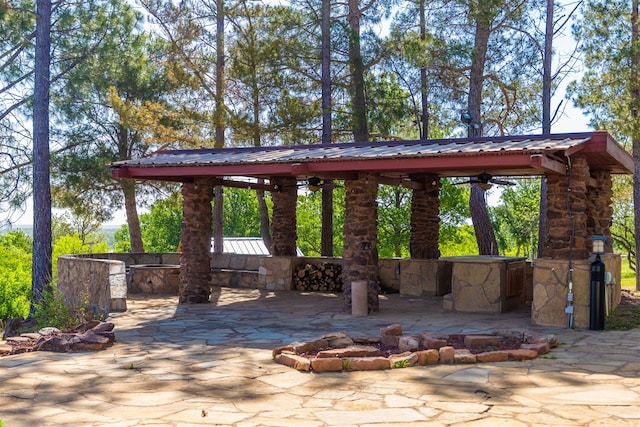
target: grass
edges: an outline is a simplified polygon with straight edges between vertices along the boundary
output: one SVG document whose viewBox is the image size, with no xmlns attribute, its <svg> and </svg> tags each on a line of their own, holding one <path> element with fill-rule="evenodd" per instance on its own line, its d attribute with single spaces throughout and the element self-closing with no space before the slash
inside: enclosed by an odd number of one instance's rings
<svg viewBox="0 0 640 427">
<path fill-rule="evenodd" d="M 620 305 L 605 319 L 606 329 L 611 330 L 628 330 L 640 327 L 640 298 L 635 291 L 636 281 L 636 273 L 630 269 L 627 262 L 623 259 L 621 269 L 621 287 L 623 291 L 627 291 L 628 295 L 624 295 Z"/>
<path fill-rule="evenodd" d="M 621 269 L 621 287 L 628 289 L 634 289 L 635 287 L 636 273 L 629 268 L 627 261 L 623 258 Z"/>
</svg>

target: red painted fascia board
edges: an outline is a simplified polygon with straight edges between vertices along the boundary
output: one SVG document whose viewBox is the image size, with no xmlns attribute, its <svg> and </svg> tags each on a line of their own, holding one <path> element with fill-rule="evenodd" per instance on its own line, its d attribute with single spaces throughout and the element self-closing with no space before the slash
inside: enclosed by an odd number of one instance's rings
<svg viewBox="0 0 640 427">
<path fill-rule="evenodd" d="M 166 179 L 182 177 L 223 176 L 254 176 L 307 175 L 336 172 L 398 172 L 402 173 L 425 172 L 436 172 L 442 170 L 466 170 L 501 168 L 530 168 L 530 153 L 507 154 L 496 155 L 491 153 L 483 154 L 413 158 L 381 159 L 333 161 L 324 161 L 292 164 L 285 163 L 250 165 L 235 165 L 199 166 L 195 165 L 185 166 L 158 166 L 150 167 L 124 166 L 112 168 L 112 176 L 118 178 L 149 179 Z"/>
<path fill-rule="evenodd" d="M 460 169 L 516 168 L 530 167 L 530 153 L 518 153 L 520 154 L 481 155 L 483 154 L 452 156 L 447 156 L 415 158 L 380 159 L 346 161 L 340 162 L 313 162 L 307 163 L 309 173 L 348 171 L 393 172 L 409 173 L 419 171 L 430 172 L 436 172 L 441 170 Z"/>
<path fill-rule="evenodd" d="M 632 174 L 634 169 L 632 156 L 618 143 L 605 131 L 598 131 L 593 133 L 591 138 L 583 143 L 575 146 L 565 151 L 565 155 L 568 157 L 578 153 L 585 154 L 594 154 L 609 155 L 615 162 L 623 167 L 627 171 Z"/>
</svg>

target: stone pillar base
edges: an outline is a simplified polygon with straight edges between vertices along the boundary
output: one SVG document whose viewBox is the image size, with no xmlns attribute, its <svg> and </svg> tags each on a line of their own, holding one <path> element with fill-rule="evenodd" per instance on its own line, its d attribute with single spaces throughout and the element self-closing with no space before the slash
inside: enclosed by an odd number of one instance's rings
<svg viewBox="0 0 640 427">
<path fill-rule="evenodd" d="M 538 259 L 534 261 L 533 282 L 532 323 L 536 325 L 558 327 L 568 327 L 568 317 L 565 311 L 567 304 L 569 262 L 565 260 Z M 590 270 L 593 257 L 589 259 L 578 260 L 572 261 L 572 287 L 574 296 L 573 309 L 573 327 L 581 329 L 589 329 L 590 301 Z M 621 298 L 620 278 L 621 274 L 621 259 L 619 254 L 606 254 L 600 257 L 605 264 L 606 271 L 610 273 L 615 282 L 610 288 L 612 310 L 619 305 Z"/>
</svg>

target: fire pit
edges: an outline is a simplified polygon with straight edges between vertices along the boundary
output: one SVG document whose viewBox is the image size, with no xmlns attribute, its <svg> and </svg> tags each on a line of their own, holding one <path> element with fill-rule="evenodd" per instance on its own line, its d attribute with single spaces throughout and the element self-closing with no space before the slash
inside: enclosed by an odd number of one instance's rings
<svg viewBox="0 0 640 427">
<path fill-rule="evenodd" d="M 131 265 L 127 274 L 127 287 L 129 293 L 167 294 L 178 295 L 179 276 L 180 266 L 171 264 L 141 264 L 139 265 Z"/>
</svg>

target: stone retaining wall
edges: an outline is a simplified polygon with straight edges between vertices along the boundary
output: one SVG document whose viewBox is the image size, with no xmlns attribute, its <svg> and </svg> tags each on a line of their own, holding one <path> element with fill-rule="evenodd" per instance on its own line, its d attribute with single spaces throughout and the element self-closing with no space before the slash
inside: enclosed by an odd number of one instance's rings
<svg viewBox="0 0 640 427">
<path fill-rule="evenodd" d="M 96 318 L 105 319 L 111 311 L 126 311 L 127 288 L 125 262 L 116 260 L 90 258 L 86 256 L 60 256 L 58 260 L 58 277 L 57 286 L 59 291 L 64 295 L 66 303 L 73 309 L 88 309 Z"/>
<path fill-rule="evenodd" d="M 116 254 L 92 254 L 61 256 L 58 261 L 58 286 L 74 307 L 88 300 L 90 309 L 100 317 L 106 317 L 110 311 L 126 310 L 127 285 L 126 270 L 130 265 L 151 264 L 179 264 L 179 253 L 120 253 Z M 341 262 L 341 258 L 319 257 L 281 257 L 227 254 L 211 254 L 212 286 L 219 286 L 284 291 L 293 289 L 292 273 L 298 265 L 308 262 Z M 451 291 L 451 262 L 439 260 L 391 259 L 379 259 L 379 279 L 384 289 L 399 291 L 402 295 L 419 297 L 447 295 Z M 535 261 L 535 268 L 527 267 L 525 281 L 534 285 L 525 287 L 525 302 L 532 302 L 532 323 L 540 325 L 562 327 L 566 326 L 565 310 L 567 289 L 564 283 L 559 283 L 558 278 L 565 279 L 569 261 L 562 260 L 540 259 Z M 590 260 L 573 260 L 574 324 L 576 328 L 587 328 L 589 324 L 589 308 Z M 619 281 L 621 264 L 619 255 L 607 254 L 603 256 L 607 271 L 611 272 L 617 283 L 610 287 L 612 309 L 619 304 L 621 296 Z"/>
</svg>

